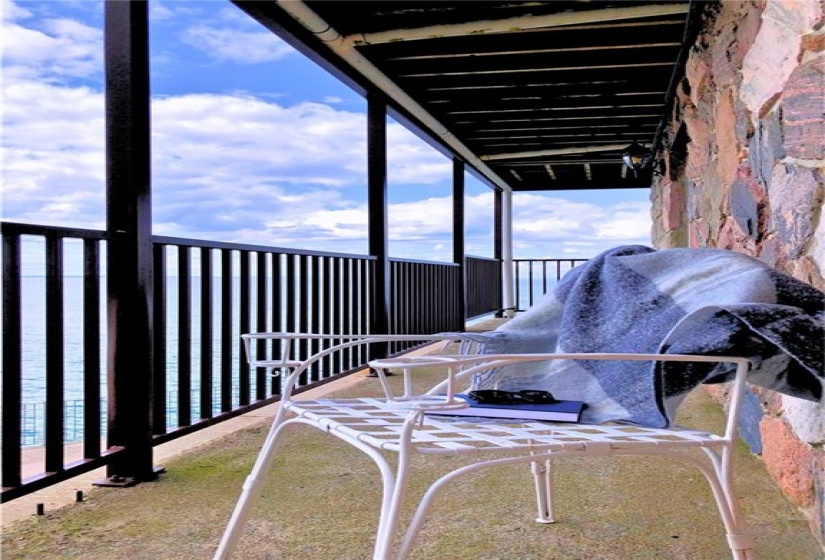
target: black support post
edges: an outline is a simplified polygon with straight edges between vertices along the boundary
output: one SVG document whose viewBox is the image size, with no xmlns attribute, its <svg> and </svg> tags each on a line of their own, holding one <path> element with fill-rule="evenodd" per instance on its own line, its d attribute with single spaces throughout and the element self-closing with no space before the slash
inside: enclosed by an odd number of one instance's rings
<svg viewBox="0 0 825 560">
<path fill-rule="evenodd" d="M 494 196 L 494 258 L 501 266 L 503 255 L 502 214 L 502 202 L 503 192 L 499 189 L 494 189 Z M 501 291 L 499 290 L 497 308 L 500 310 L 495 313 L 495 317 L 500 318 L 504 317 L 503 304 L 503 299 Z"/>
<path fill-rule="evenodd" d="M 367 97 L 368 105 L 368 204 L 369 222 L 368 229 L 369 255 L 376 257 L 373 287 L 373 298 L 371 306 L 370 332 L 374 334 L 390 334 L 390 276 L 388 254 L 388 213 L 386 127 L 386 103 L 373 95 Z M 376 354 L 383 353 L 384 349 L 374 348 Z"/>
<path fill-rule="evenodd" d="M 152 450 L 153 293 L 152 288 L 153 268 L 151 228 L 149 52 L 148 39 L 148 6 L 146 0 L 106 0 L 104 30 L 106 99 L 107 287 L 109 332 L 107 362 L 109 378 L 108 446 L 124 448 L 108 466 L 108 479 L 100 485 L 127 485 L 156 478 Z"/>
<path fill-rule="evenodd" d="M 0 473 L 4 487 L 15 487 L 20 485 L 22 480 L 22 432 L 21 428 L 22 408 L 22 348 L 21 269 L 21 240 L 19 235 L 11 235 L 4 230 L 0 243 L 2 247 L 2 303 L 3 307 L 2 320 L 2 342 L 3 346 L 2 359 L 2 406 L 0 410 L 2 421 L 2 467 Z"/>
<path fill-rule="evenodd" d="M 467 288 L 465 258 L 465 171 L 464 161 L 453 157 L 453 262 L 459 265 L 457 293 L 457 316 L 455 320 L 456 324 L 451 327 L 457 330 L 463 331 L 465 327 L 467 308 Z"/>
</svg>

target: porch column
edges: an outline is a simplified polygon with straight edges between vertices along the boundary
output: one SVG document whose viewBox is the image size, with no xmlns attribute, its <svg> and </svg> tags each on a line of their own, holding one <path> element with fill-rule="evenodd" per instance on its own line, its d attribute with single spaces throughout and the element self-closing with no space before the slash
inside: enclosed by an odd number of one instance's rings
<svg viewBox="0 0 825 560">
<path fill-rule="evenodd" d="M 373 282 L 373 300 L 371 303 L 370 334 L 390 334 L 390 275 L 388 255 L 388 213 L 386 127 L 386 103 L 373 93 L 367 96 L 368 112 L 367 149 L 368 155 L 368 234 L 369 254 L 376 258 Z M 376 355 L 384 354 L 384 350 L 374 345 Z"/>
<path fill-rule="evenodd" d="M 458 158 L 453 158 L 453 262 L 458 265 L 457 306 L 456 326 L 452 327 L 464 331 L 467 315 L 467 284 L 465 258 L 465 171 L 464 162 Z"/>
<path fill-rule="evenodd" d="M 502 238 L 501 247 L 503 299 L 503 306 L 505 317 L 510 318 L 514 317 L 517 307 L 515 302 L 514 293 L 512 242 L 512 191 L 506 190 L 502 192 L 501 217 L 501 226 Z"/>
<path fill-rule="evenodd" d="M 149 49 L 148 44 L 148 6 L 145 0 L 105 0 L 106 167 L 108 335 L 108 447 L 124 447 L 124 451 L 114 457 L 108 468 L 108 479 L 101 485 L 127 485 L 156 478 L 153 466 L 151 418 L 152 406 L 152 280 L 153 274 L 151 218 Z"/>
</svg>

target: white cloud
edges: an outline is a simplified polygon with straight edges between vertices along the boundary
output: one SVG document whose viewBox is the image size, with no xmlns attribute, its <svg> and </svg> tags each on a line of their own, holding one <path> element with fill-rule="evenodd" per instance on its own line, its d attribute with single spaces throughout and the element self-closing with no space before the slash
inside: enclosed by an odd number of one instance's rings
<svg viewBox="0 0 825 560">
<path fill-rule="evenodd" d="M 649 238 L 651 227 L 650 209 L 647 203 L 630 204 L 626 203 L 613 208 L 611 214 L 600 226 L 596 233 L 599 238 L 608 239 L 644 239 Z"/>
<path fill-rule="evenodd" d="M 0 6 L 2 10 L 2 18 L 4 25 L 15 20 L 28 18 L 32 16 L 32 12 L 15 4 L 12 0 L 4 0 Z"/>
<path fill-rule="evenodd" d="M 153 101 L 153 175 L 155 230 L 160 234 L 253 243 L 322 248 L 317 243 L 366 238 L 366 211 L 359 202 L 366 195 L 366 116 L 311 102 L 286 107 L 248 95 L 193 95 L 159 97 Z M 35 223 L 83 227 L 102 227 L 104 218 L 103 94 L 84 87 L 70 87 L 19 79 L 5 85 L 5 116 L 6 174 L 3 212 L 6 219 Z M 394 161 L 412 180 L 429 181 L 444 157 L 434 152 L 425 155 L 404 143 L 419 141 L 409 133 L 393 132 L 394 146 L 398 154 L 412 154 L 413 162 L 398 157 Z"/>
<path fill-rule="evenodd" d="M 3 24 L 3 58 L 5 78 L 25 76 L 34 79 L 54 81 L 61 80 L 71 77 L 88 77 L 102 70 L 103 35 L 101 30 L 70 19 L 55 18 L 41 20 L 40 25 L 41 29 L 26 27 L 8 21 Z M 21 17 L 19 8 L 11 13 Z"/>
<path fill-rule="evenodd" d="M 288 44 L 270 32 L 266 31 L 250 31 L 228 28 L 223 28 L 207 25 L 198 25 L 185 30 L 181 38 L 182 41 L 202 51 L 218 61 L 230 61 L 249 65 L 275 61 L 296 53 Z"/>
<path fill-rule="evenodd" d="M 641 202 L 601 203 L 573 202 L 556 196 L 533 193 L 515 193 L 514 198 L 513 216 L 515 245 L 514 251 L 516 258 L 549 258 L 561 255 L 586 258 L 613 247 L 628 244 L 650 244 L 650 233 L 651 223 L 649 203 Z"/>
</svg>

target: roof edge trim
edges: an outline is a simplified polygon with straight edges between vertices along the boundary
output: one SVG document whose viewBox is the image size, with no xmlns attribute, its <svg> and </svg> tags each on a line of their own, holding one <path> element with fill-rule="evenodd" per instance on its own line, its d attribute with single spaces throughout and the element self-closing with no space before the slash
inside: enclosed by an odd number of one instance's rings
<svg viewBox="0 0 825 560">
<path fill-rule="evenodd" d="M 469 35 L 521 31 L 620 20 L 683 14 L 688 12 L 688 4 L 653 4 L 648 6 L 639 6 L 531 16 L 526 16 L 497 20 L 490 20 L 453 24 L 435 25 L 418 28 L 401 29 L 365 34 L 353 34 L 342 38 L 343 44 L 347 47 L 372 45 L 392 42 L 463 36 Z"/>
</svg>

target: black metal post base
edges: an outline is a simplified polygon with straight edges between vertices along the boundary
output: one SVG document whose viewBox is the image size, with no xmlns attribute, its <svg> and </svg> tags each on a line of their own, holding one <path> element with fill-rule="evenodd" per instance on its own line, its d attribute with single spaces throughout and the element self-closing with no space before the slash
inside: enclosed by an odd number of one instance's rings
<svg viewBox="0 0 825 560">
<path fill-rule="evenodd" d="M 116 475 L 114 475 L 100 481 L 93 482 L 92 485 L 98 487 L 117 487 L 124 488 L 133 486 L 145 481 L 138 480 L 134 477 L 127 477 Z M 163 467 L 154 467 L 153 472 L 155 476 L 152 480 L 157 479 L 159 475 L 165 473 L 167 470 Z"/>
</svg>

